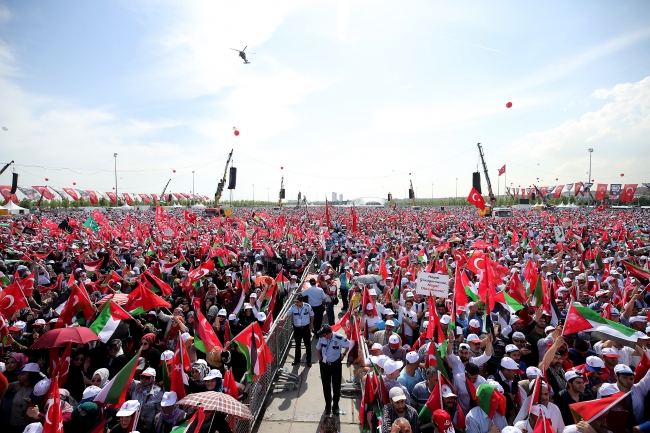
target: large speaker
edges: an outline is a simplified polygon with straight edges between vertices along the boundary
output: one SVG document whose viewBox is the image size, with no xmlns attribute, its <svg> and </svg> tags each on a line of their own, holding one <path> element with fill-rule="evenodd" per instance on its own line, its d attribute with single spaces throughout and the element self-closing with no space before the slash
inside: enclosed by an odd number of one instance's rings
<svg viewBox="0 0 650 433">
<path fill-rule="evenodd" d="M 172 202 L 172 195 L 171 193 L 167 195 L 167 199 L 166 201 L 168 202 Z"/>
<path fill-rule="evenodd" d="M 285 199 L 285 190 L 284 188 L 280 190 L 279 197 L 281 199 Z"/>
<path fill-rule="evenodd" d="M 236 185 L 236 181 L 237 169 L 236 167 L 230 167 L 229 182 L 227 190 L 228 189 L 235 189 Z"/>
<path fill-rule="evenodd" d="M 534 200 L 536 199 L 536 194 L 537 193 L 533 192 L 531 194 L 531 199 Z"/>
<path fill-rule="evenodd" d="M 392 202 L 392 194 L 390 193 L 388 193 L 388 201 L 391 202 Z"/>
<path fill-rule="evenodd" d="M 13 173 L 13 177 L 11 190 L 11 194 L 15 194 L 17 188 L 18 182 L 19 173 Z"/>
<path fill-rule="evenodd" d="M 478 172 L 474 172 L 472 175 L 472 182 L 473 188 L 477 190 L 481 195 L 482 193 L 481 184 L 480 173 Z"/>
<path fill-rule="evenodd" d="M 414 199 L 415 197 L 415 195 L 413 189 L 409 189 L 409 199 Z"/>
<path fill-rule="evenodd" d="M 524 198 L 520 198 L 519 200 L 519 204 L 529 204 L 529 199 Z"/>
<path fill-rule="evenodd" d="M 441 206 L 440 210 L 443 211 L 445 211 L 445 207 L 443 206 Z"/>
</svg>

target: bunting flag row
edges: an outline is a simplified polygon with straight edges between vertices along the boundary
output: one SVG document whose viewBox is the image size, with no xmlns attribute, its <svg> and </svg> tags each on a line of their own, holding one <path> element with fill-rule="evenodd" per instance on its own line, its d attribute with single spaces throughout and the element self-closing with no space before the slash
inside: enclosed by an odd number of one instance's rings
<svg viewBox="0 0 650 433">
<path fill-rule="evenodd" d="M 86 190 L 74 188 L 46 186 L 18 186 L 17 188 L 28 200 L 37 201 L 42 199 L 51 200 L 57 197 L 52 191 L 53 191 L 62 199 L 71 199 L 75 201 L 82 199 L 95 204 L 99 204 L 99 199 L 104 198 L 111 201 L 113 204 L 117 204 L 118 196 L 115 192 L 110 191 L 106 192 L 102 192 L 95 190 Z M 135 193 L 123 192 L 119 194 L 119 200 L 129 205 L 133 204 L 138 198 L 145 204 L 150 204 L 158 202 L 169 202 L 185 200 L 191 200 L 206 201 L 211 199 L 206 196 L 182 192 L 165 194 L 165 197 L 159 197 L 159 194 Z M 19 200 L 16 194 L 11 194 L 11 185 L 0 186 L 0 192 L 6 203 L 10 200 L 17 204 Z"/>
<path fill-rule="evenodd" d="M 533 198 L 533 196 L 541 196 L 549 198 L 560 198 L 565 191 L 571 193 L 571 191 L 576 198 L 579 194 L 581 197 L 590 196 L 595 200 L 616 200 L 620 199 L 621 203 L 631 202 L 635 196 L 639 184 L 608 184 L 599 184 L 578 182 L 564 185 L 547 186 L 527 188 L 506 187 L 506 194 L 514 198 Z M 642 186 L 650 189 L 650 183 L 642 183 Z"/>
</svg>

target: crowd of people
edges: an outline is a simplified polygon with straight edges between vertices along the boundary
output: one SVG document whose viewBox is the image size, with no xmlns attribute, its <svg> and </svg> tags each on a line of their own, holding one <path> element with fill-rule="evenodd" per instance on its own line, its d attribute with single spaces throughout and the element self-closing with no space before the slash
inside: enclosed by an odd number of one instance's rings
<svg viewBox="0 0 650 433">
<path fill-rule="evenodd" d="M 363 429 L 400 432 L 530 433 L 534 430 L 591 433 L 650 431 L 648 306 L 650 212 L 582 209 L 515 212 L 514 218 L 480 218 L 474 209 L 461 207 L 438 211 L 429 210 L 320 208 L 271 210 L 238 209 L 230 216 L 210 216 L 183 211 L 76 212 L 24 215 L 3 221 L 0 242 L 0 334 L 3 339 L 0 384 L 2 424 L 9 433 L 40 432 L 60 406 L 61 431 L 168 433 L 185 423 L 201 421 L 200 432 L 232 432 L 234 419 L 221 411 L 198 410 L 183 403 L 183 396 L 210 391 L 226 393 L 243 402 L 258 371 L 238 337 L 248 332 L 268 332 L 274 320 L 292 322 L 296 347 L 294 364 L 319 363 L 327 416 L 340 414 L 341 364 L 345 359 L 356 368 L 351 380 L 363 389 L 359 420 Z M 100 338 L 85 343 L 37 348 L 49 332 L 78 326 L 90 328 Z M 427 296 L 416 280 L 422 272 L 441 275 L 448 286 L 448 296 Z M 109 330 L 105 317 L 113 305 L 120 306 L 124 319 Z M 313 256 L 318 266 L 304 288 L 297 283 Z M 185 379 L 180 389 L 173 381 L 179 364 Z M 280 318 L 279 313 L 290 298 L 293 303 Z M 112 386 L 126 377 L 122 391 Z M 312 339 L 316 339 L 316 356 L 312 356 Z M 326 417 L 327 430 L 336 424 Z M 67 346 L 70 366 L 64 364 Z"/>
</svg>

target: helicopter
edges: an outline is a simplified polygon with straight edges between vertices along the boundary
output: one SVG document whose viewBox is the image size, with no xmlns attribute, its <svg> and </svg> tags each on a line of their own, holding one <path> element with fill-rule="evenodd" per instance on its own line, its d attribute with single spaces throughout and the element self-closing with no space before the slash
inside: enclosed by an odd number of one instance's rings
<svg viewBox="0 0 650 433">
<path fill-rule="evenodd" d="M 232 50 L 238 51 L 240 57 L 244 60 L 244 64 L 249 64 L 250 62 L 246 59 L 246 55 L 245 50 L 247 47 L 246 45 L 245 48 L 242 50 L 235 49 L 229 48 Z M 247 53 L 250 54 L 256 54 L 254 53 Z"/>
</svg>

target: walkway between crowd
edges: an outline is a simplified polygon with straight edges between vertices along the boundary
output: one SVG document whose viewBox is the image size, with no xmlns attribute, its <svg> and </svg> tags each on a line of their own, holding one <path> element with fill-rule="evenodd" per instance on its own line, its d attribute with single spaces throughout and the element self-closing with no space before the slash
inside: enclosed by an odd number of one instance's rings
<svg viewBox="0 0 650 433">
<path fill-rule="evenodd" d="M 294 360 L 294 353 L 293 344 L 283 365 L 291 373 L 299 375 L 300 381 L 297 389 L 269 393 L 265 402 L 261 420 L 254 430 L 253 433 L 306 433 L 317 432 L 325 406 L 320 375 L 320 371 L 315 346 L 318 339 L 312 339 L 312 367 L 308 369 L 304 362 L 295 366 L 291 365 Z M 355 399 L 350 399 L 342 396 L 339 405 L 346 415 L 334 416 L 339 423 L 338 431 L 343 433 L 356 432 L 361 432 L 361 427 L 358 421 L 358 408 L 360 404 L 360 395 Z M 343 370 L 342 379 L 344 383 L 348 380 L 353 373 L 353 368 L 343 364 Z M 334 307 L 338 319 L 342 303 Z M 327 316 L 323 316 L 324 324 L 327 320 Z M 306 358 L 303 349 L 303 360 Z M 344 330 L 338 331 L 344 335 Z"/>
</svg>

